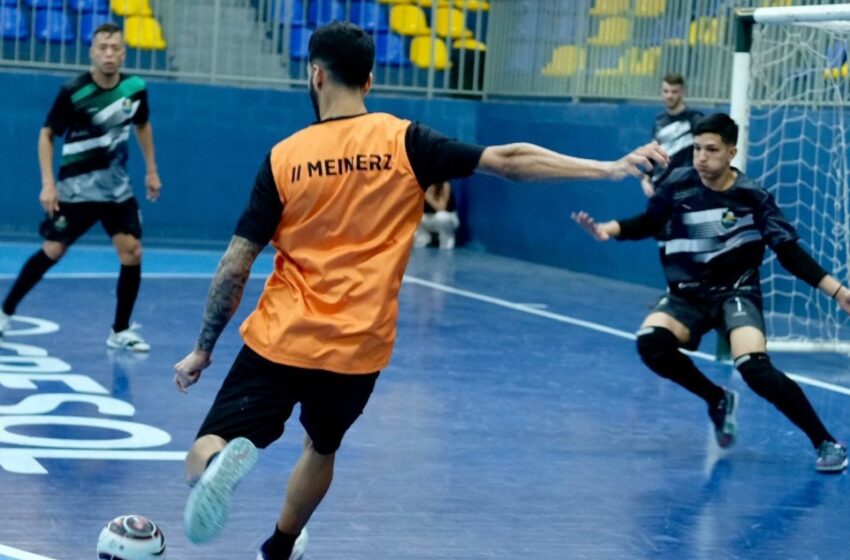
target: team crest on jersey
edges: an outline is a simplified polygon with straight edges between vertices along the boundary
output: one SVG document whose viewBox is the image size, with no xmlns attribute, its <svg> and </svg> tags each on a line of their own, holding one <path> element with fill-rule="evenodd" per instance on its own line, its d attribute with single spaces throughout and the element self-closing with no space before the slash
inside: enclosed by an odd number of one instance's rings
<svg viewBox="0 0 850 560">
<path fill-rule="evenodd" d="M 730 228 L 734 226 L 738 221 L 738 217 L 731 210 L 727 210 L 723 215 L 721 219 L 721 222 L 724 228 Z"/>
<path fill-rule="evenodd" d="M 131 99 L 127 98 L 126 97 L 123 101 L 122 106 L 123 111 L 129 115 L 132 111 L 133 107 L 133 103 Z"/>
</svg>

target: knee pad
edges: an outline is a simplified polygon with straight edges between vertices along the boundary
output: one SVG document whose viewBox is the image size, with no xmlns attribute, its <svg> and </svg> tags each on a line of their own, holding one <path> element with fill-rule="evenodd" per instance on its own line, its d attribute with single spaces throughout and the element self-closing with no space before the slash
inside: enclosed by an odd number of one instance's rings
<svg viewBox="0 0 850 560">
<path fill-rule="evenodd" d="M 664 372 L 668 370 L 670 365 L 675 359 L 678 353 L 679 342 L 675 335 L 668 329 L 661 327 L 649 327 L 638 331 L 637 339 L 637 350 L 642 360 L 649 368 L 667 378 Z"/>
<path fill-rule="evenodd" d="M 782 392 L 784 386 L 792 381 L 783 373 L 774 367 L 768 355 L 763 352 L 757 352 L 744 355 L 735 360 L 735 366 L 741 374 L 744 381 L 756 394 L 773 403 L 775 397 Z"/>
</svg>

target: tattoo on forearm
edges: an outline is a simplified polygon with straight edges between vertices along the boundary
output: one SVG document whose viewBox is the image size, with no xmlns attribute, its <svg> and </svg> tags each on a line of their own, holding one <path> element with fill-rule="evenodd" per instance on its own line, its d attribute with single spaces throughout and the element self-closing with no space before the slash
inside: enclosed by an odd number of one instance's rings
<svg viewBox="0 0 850 560">
<path fill-rule="evenodd" d="M 217 340 L 240 304 L 245 285 L 249 277 L 252 264 L 263 247 L 242 237 L 234 236 L 219 264 L 209 292 L 201 331 L 197 343 L 197 349 L 212 352 Z"/>
</svg>

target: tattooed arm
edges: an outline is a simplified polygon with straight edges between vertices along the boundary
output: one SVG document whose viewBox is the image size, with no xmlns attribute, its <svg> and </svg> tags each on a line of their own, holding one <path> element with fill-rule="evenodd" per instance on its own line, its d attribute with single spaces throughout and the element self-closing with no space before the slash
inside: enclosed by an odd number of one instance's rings
<svg viewBox="0 0 850 560">
<path fill-rule="evenodd" d="M 234 236 L 219 264 L 208 295 L 201 331 L 194 351 L 176 364 L 174 382 L 181 391 L 185 392 L 188 387 L 197 382 L 203 370 L 211 364 L 211 354 L 219 337 L 239 306 L 252 266 L 263 246 L 239 236 Z"/>
</svg>

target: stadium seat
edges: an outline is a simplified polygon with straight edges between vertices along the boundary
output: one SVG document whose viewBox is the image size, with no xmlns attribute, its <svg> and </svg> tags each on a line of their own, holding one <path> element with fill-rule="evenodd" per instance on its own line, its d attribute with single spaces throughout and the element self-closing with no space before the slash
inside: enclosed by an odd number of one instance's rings
<svg viewBox="0 0 850 560">
<path fill-rule="evenodd" d="M 105 14 L 109 12 L 109 5 L 108 0 L 69 0 L 68 4 L 71 9 L 77 12 L 89 13 L 94 12 Z"/>
<path fill-rule="evenodd" d="M 463 10 L 464 8 L 468 11 L 478 11 L 489 12 L 490 8 L 489 2 L 485 0 L 454 0 L 454 4 L 455 8 Z"/>
<path fill-rule="evenodd" d="M 475 39 L 470 38 L 466 39 L 456 39 L 452 45 L 453 49 L 460 49 L 476 51 L 486 51 L 487 49 L 485 44 Z"/>
<path fill-rule="evenodd" d="M 552 54 L 552 58 L 548 64 L 542 69 L 542 74 L 546 76 L 557 77 L 567 77 L 572 76 L 585 69 L 586 61 L 586 49 L 574 45 L 564 45 L 556 47 Z"/>
<path fill-rule="evenodd" d="M 369 0 L 361 0 L 352 2 L 351 7 L 351 22 L 370 32 L 381 31 L 386 31 L 388 28 L 388 11 L 384 8 L 373 1 Z"/>
<path fill-rule="evenodd" d="M 73 23 L 68 13 L 57 10 L 39 10 L 36 12 L 35 35 L 38 40 L 44 42 L 58 42 L 69 43 L 76 40 L 76 35 Z"/>
<path fill-rule="evenodd" d="M 450 67 L 447 44 L 441 39 L 428 37 L 417 37 L 412 40 L 410 48 L 410 59 L 413 64 L 420 68 L 427 69 L 432 67 L 437 70 L 444 70 Z"/>
<path fill-rule="evenodd" d="M 596 46 L 619 46 L 627 42 L 631 37 L 631 21 L 624 17 L 609 17 L 601 20 L 596 35 L 588 38 L 587 43 Z"/>
<path fill-rule="evenodd" d="M 24 3 L 27 7 L 37 10 L 52 9 L 59 11 L 63 10 L 64 4 L 63 0 L 25 0 Z M 16 4 L 13 1 L 12 4 Z"/>
<path fill-rule="evenodd" d="M 405 49 L 405 43 L 402 37 L 391 32 L 380 32 L 375 36 L 376 44 L 376 60 L 377 64 L 393 66 L 410 66 L 410 61 Z"/>
<path fill-rule="evenodd" d="M 438 8 L 436 12 L 435 22 L 436 34 L 441 37 L 454 39 L 459 38 L 467 38 L 473 36 L 473 32 L 467 29 L 463 12 L 459 10 L 451 8 Z"/>
<path fill-rule="evenodd" d="M 293 26 L 307 26 L 307 10 L 303 0 L 292 0 L 292 2 L 286 2 L 282 1 L 276 5 L 279 12 L 278 17 L 279 23 L 289 23 Z"/>
<path fill-rule="evenodd" d="M 308 25 L 317 27 L 325 25 L 335 21 L 345 21 L 345 5 L 338 0 L 311 0 L 308 6 Z"/>
<path fill-rule="evenodd" d="M 827 63 L 824 72 L 824 79 L 837 79 L 841 77 L 847 78 L 848 58 L 848 53 L 845 45 L 839 42 L 833 42 L 827 49 L 825 56 Z"/>
<path fill-rule="evenodd" d="M 718 46 L 721 34 L 720 31 L 721 27 L 719 18 L 714 17 L 701 17 L 690 23 L 689 29 L 688 42 L 690 46 L 703 45 Z"/>
<path fill-rule="evenodd" d="M 167 45 L 163 35 L 161 27 L 158 21 L 154 17 L 136 16 L 131 16 L 126 19 L 124 23 L 124 28 L 127 45 L 130 47 L 146 50 L 164 50 Z"/>
<path fill-rule="evenodd" d="M 392 7 L 389 18 L 390 25 L 390 29 L 396 33 L 405 36 L 428 35 L 431 31 L 428 25 L 425 13 L 421 8 L 411 5 L 397 5 Z"/>
<path fill-rule="evenodd" d="M 149 0 L 111 0 L 110 5 L 112 10 L 115 14 L 123 17 L 134 16 L 152 16 L 153 12 L 150 5 Z"/>
<path fill-rule="evenodd" d="M 615 16 L 627 13 L 629 9 L 630 0 L 595 0 L 593 7 L 590 9 L 589 14 L 592 16 Z"/>
<path fill-rule="evenodd" d="M 27 40 L 29 37 L 29 24 L 24 11 L 14 7 L 4 5 L 0 5 L 0 29 L 3 39 L 14 40 Z"/>
<path fill-rule="evenodd" d="M 289 53 L 290 58 L 296 60 L 303 60 L 308 58 L 309 51 L 308 47 L 310 38 L 314 30 L 312 28 L 302 27 L 293 27 L 291 31 Z"/>
<path fill-rule="evenodd" d="M 439 7 L 450 6 L 451 4 L 450 0 L 415 0 L 415 4 L 421 7 L 426 8 L 432 8 L 436 6 Z"/>
<path fill-rule="evenodd" d="M 635 17 L 651 18 L 658 17 L 664 14 L 666 10 L 666 0 L 636 0 L 635 11 Z"/>
<path fill-rule="evenodd" d="M 93 38 L 94 30 L 101 25 L 111 21 L 111 17 L 108 13 L 90 12 L 80 14 L 80 32 L 83 42 L 87 44 L 92 44 Z"/>
<path fill-rule="evenodd" d="M 397 5 L 406 4 L 410 4 L 414 2 L 414 0 L 378 0 L 378 3 L 383 4 Z"/>
</svg>

